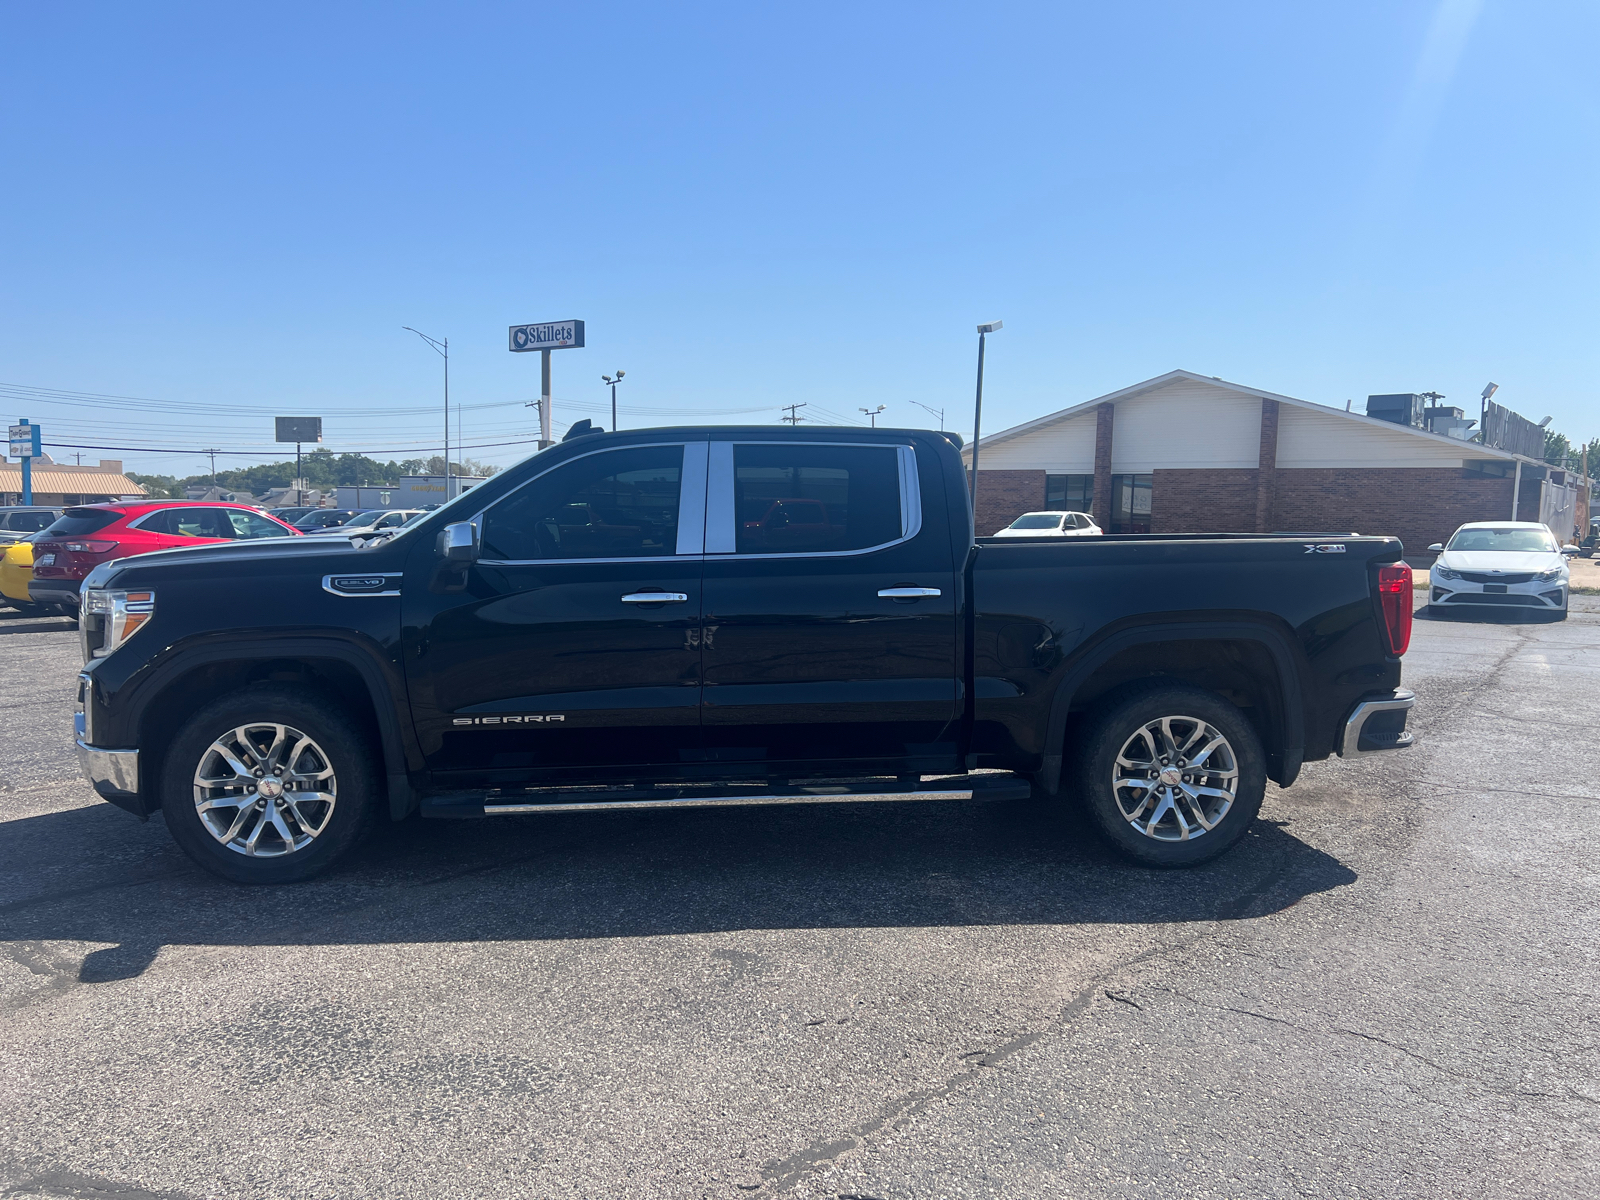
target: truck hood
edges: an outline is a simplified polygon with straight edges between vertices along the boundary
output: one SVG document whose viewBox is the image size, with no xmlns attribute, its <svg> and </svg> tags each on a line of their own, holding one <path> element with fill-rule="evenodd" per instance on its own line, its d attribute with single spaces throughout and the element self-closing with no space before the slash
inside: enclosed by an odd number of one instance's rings
<svg viewBox="0 0 1600 1200">
<path fill-rule="evenodd" d="M 246 541 L 219 543 L 161 551 L 111 560 L 96 567 L 85 582 L 86 587 L 105 587 L 114 577 L 125 574 L 143 575 L 147 572 L 187 571 L 217 566 L 247 574 L 276 562 L 288 565 L 285 559 L 303 563 L 309 559 L 316 559 L 319 567 L 325 564 L 327 570 L 338 570 L 346 566 L 354 567 L 363 561 L 363 554 L 345 538 L 284 537 Z"/>
<path fill-rule="evenodd" d="M 1480 572 L 1491 571 L 1514 572 L 1543 572 L 1563 565 L 1565 559 L 1558 553 L 1536 552 L 1477 551 L 1446 551 L 1439 556 L 1435 565 L 1454 570 Z"/>
</svg>

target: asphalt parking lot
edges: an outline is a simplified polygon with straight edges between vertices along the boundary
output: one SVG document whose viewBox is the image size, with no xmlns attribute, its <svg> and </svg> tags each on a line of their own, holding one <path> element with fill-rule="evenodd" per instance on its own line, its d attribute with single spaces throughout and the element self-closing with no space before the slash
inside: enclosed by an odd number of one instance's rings
<svg viewBox="0 0 1600 1200">
<path fill-rule="evenodd" d="M 1600 813 L 1600 598 L 1578 597 L 1565 624 L 1419 618 L 1405 679 L 1419 694 L 1416 749 L 1363 761 L 1311 764 L 1291 791 L 1271 792 L 1256 833 L 1222 861 L 1188 873 L 1154 873 L 1111 858 L 1075 820 L 1037 802 L 556 816 L 390 827 L 337 876 L 289 890 L 233 888 L 191 868 L 162 830 L 92 800 L 69 750 L 76 639 L 60 621 L 0 620 L 6 679 L 0 773 L 0 1194 L 57 1197 L 881 1197 L 1541 1197 L 1600 1195 L 1600 1027 L 1596 1004 Z"/>
</svg>

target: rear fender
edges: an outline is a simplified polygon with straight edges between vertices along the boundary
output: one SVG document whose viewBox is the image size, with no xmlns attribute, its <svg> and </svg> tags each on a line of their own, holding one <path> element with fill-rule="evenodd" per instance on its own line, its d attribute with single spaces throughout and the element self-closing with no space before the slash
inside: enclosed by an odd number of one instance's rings
<svg viewBox="0 0 1600 1200">
<path fill-rule="evenodd" d="M 1111 635 L 1067 671 L 1056 691 L 1049 710 L 1046 747 L 1055 747 L 1057 752 L 1044 754 L 1037 780 L 1041 787 L 1052 793 L 1060 789 L 1066 726 L 1075 696 L 1102 666 L 1131 648 L 1155 642 L 1233 641 L 1258 644 L 1269 654 L 1276 670 L 1282 722 L 1281 745 L 1267 745 L 1268 775 L 1283 788 L 1292 785 L 1303 762 L 1305 703 L 1300 655 L 1290 636 L 1268 624 L 1243 621 L 1211 622 L 1177 622 L 1140 626 Z"/>
</svg>

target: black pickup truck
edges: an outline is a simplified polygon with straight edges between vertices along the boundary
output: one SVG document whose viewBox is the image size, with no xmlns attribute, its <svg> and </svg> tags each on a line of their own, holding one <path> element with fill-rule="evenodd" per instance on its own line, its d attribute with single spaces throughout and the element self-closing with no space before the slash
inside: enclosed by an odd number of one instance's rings
<svg viewBox="0 0 1600 1200">
<path fill-rule="evenodd" d="M 651 806 L 1061 795 L 1085 805 L 1106 837 L 1139 862 L 1190 865 L 1227 850 L 1255 819 L 1268 778 L 1288 787 L 1307 761 L 1403 748 L 1412 693 L 1399 688 L 1412 611 L 1411 573 L 1394 538 L 1325 535 L 1113 536 L 1064 540 L 975 540 L 958 440 L 926 430 L 662 428 L 568 437 L 391 536 L 257 541 L 156 553 L 102 564 L 84 581 L 78 747 L 98 795 L 142 817 L 159 808 L 178 843 L 201 865 L 239 882 L 303 880 L 337 861 L 375 818 L 483 816 Z"/>
</svg>

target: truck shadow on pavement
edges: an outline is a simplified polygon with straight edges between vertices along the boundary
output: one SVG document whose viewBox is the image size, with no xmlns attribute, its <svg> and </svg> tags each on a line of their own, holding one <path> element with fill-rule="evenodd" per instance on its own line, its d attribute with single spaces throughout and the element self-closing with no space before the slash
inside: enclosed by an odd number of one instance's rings
<svg viewBox="0 0 1600 1200">
<path fill-rule="evenodd" d="M 1247 919 L 1282 910 L 1309 895 L 1348 885 L 1357 877 L 1347 866 L 1264 819 L 1221 860 L 1185 872 L 1133 867 L 1104 848 L 1076 814 L 1036 800 L 985 804 L 910 803 L 560 815 L 386 824 L 342 869 L 309 884 L 255 889 L 223 883 L 188 862 L 171 842 L 158 817 L 143 825 L 103 804 L 11 821 L 0 839 L 0 938 L 21 947 L 59 940 L 111 944 L 84 957 L 76 982 L 103 983 L 140 975 L 164 945 L 300 945 L 623 938 L 759 929 L 1190 922 Z"/>
</svg>

